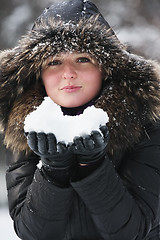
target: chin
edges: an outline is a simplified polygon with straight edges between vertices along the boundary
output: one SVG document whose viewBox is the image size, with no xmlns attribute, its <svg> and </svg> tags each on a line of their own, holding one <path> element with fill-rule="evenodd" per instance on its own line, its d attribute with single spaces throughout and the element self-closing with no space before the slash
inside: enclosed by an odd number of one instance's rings
<svg viewBox="0 0 160 240">
<path fill-rule="evenodd" d="M 74 108 L 79 107 L 87 103 L 89 101 L 85 102 L 87 101 L 81 101 L 77 102 L 73 100 L 71 101 L 64 101 L 66 102 L 62 101 L 56 101 L 52 99 L 54 102 L 60 106 L 67 108 Z"/>
<path fill-rule="evenodd" d="M 60 106 L 67 108 L 74 108 L 79 107 L 83 104 L 61 104 Z"/>
</svg>

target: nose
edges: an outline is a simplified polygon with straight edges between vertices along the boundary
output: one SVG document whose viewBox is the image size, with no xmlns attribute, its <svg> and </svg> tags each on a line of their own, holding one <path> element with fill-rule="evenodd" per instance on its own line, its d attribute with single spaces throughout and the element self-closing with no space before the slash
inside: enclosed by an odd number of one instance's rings
<svg viewBox="0 0 160 240">
<path fill-rule="evenodd" d="M 67 65 L 66 63 L 63 69 L 63 71 L 62 78 L 65 79 L 75 79 L 77 76 L 76 70 L 74 66 L 72 64 L 68 63 Z"/>
</svg>

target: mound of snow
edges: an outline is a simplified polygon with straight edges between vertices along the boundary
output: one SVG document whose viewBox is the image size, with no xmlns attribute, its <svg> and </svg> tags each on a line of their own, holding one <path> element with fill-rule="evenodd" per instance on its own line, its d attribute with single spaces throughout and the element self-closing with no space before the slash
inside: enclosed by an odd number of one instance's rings
<svg viewBox="0 0 160 240">
<path fill-rule="evenodd" d="M 49 97 L 45 97 L 43 102 L 36 109 L 25 118 L 24 127 L 24 131 L 27 132 L 32 132 L 30 131 L 49 133 L 54 133 L 56 137 L 58 142 L 60 141 L 64 141 L 66 143 L 73 142 L 73 138 L 76 136 L 82 136 L 85 134 L 90 134 L 92 130 L 99 130 L 99 126 L 106 124 L 108 121 L 108 116 L 106 112 L 105 112 L 101 109 L 96 108 L 93 106 L 91 106 L 85 109 L 83 113 L 77 116 L 68 116 L 66 115 L 64 116 L 62 111 L 59 105 L 55 104 Z"/>
</svg>

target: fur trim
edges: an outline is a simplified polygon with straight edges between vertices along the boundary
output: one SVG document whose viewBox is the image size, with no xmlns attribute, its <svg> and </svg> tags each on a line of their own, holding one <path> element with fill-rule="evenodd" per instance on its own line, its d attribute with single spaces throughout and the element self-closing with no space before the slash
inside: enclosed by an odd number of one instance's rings
<svg viewBox="0 0 160 240">
<path fill-rule="evenodd" d="M 145 125 L 146 126 L 151 123 L 154 124 L 160 117 L 160 66 L 155 62 L 148 60 L 144 60 L 144 59 L 132 54 L 126 54 L 118 57 L 119 63 L 117 62 L 115 69 L 113 69 L 111 78 L 110 76 L 105 84 L 103 92 L 96 104 L 97 107 L 101 108 L 108 113 L 110 121 L 109 120 L 110 137 L 109 152 L 113 154 L 115 149 L 118 151 L 124 151 L 128 148 L 132 148 L 134 144 L 138 142 L 142 135 L 146 133 Z"/>
<path fill-rule="evenodd" d="M 30 113 L 35 110 L 35 108 L 41 104 L 44 98 L 43 94 L 42 96 L 43 89 L 42 89 L 38 86 L 39 87 L 31 88 L 27 91 L 14 103 L 8 118 L 8 122 L 6 128 L 4 142 L 7 148 L 11 148 L 14 151 L 22 152 L 23 151 L 29 152 L 30 150 L 27 144 L 27 138 L 25 137 L 24 130 L 24 121 L 26 116 Z"/>
<path fill-rule="evenodd" d="M 1 61 L 0 72 L 0 120 L 2 127 L 5 132 L 5 142 L 7 146 L 17 151 L 28 151 L 28 149 L 23 131 L 23 124 L 25 116 L 41 103 L 44 96 L 44 92 L 41 86 L 41 80 L 40 76 L 42 64 L 49 57 L 64 51 L 69 51 L 88 52 L 96 57 L 100 65 L 102 65 L 105 73 L 103 91 L 96 103 L 96 107 L 103 108 L 109 115 L 110 142 L 108 151 L 111 153 L 118 150 L 125 149 L 132 146 L 140 137 L 144 131 L 144 126 L 150 122 L 156 121 L 159 117 L 160 113 L 160 91 L 159 87 L 160 73 L 160 66 L 155 62 L 141 58 L 127 52 L 126 47 L 121 44 L 110 28 L 96 21 L 98 16 L 87 20 L 81 19 L 76 25 L 71 23 L 67 24 L 62 21 L 57 21 L 52 18 L 48 20 L 40 19 L 35 29 L 22 38 L 17 47 L 7 51 L 1 52 L 0 57 Z"/>
</svg>

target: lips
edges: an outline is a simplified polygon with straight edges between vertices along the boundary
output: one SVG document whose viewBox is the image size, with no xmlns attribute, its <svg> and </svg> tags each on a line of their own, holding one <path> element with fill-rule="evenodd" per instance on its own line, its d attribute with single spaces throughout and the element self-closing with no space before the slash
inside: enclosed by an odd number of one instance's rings
<svg viewBox="0 0 160 240">
<path fill-rule="evenodd" d="M 66 92 L 73 92 L 77 91 L 81 89 L 81 86 L 67 85 L 69 86 L 66 86 L 60 89 Z"/>
</svg>

